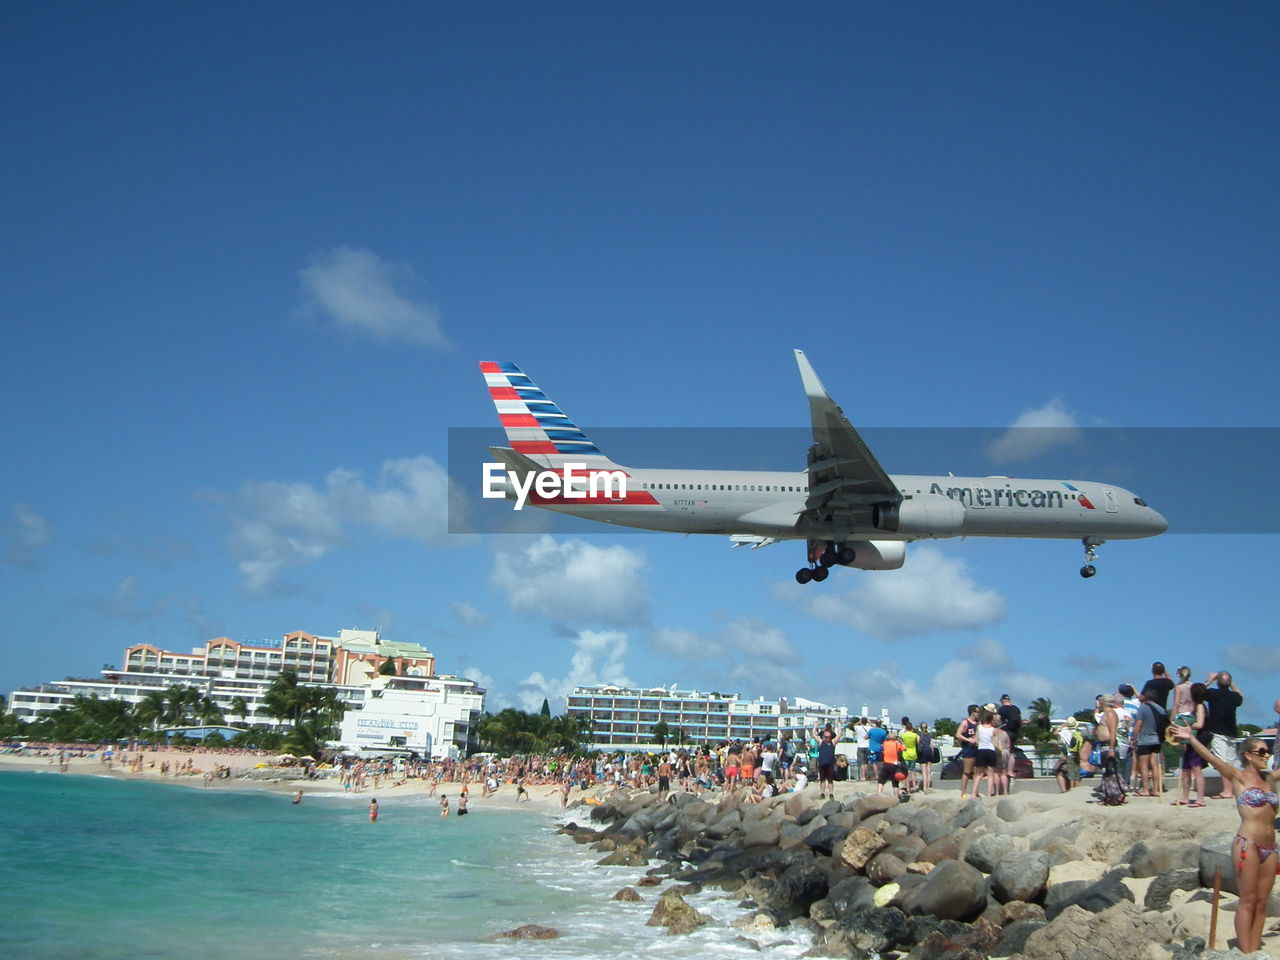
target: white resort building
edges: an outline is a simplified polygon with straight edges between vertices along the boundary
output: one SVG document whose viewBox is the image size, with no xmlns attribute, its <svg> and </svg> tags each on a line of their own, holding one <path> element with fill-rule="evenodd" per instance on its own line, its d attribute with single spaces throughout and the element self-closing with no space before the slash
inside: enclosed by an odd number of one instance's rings
<svg viewBox="0 0 1280 960">
<path fill-rule="evenodd" d="M 485 691 L 468 679 L 435 675 L 435 657 L 417 644 L 383 641 L 377 631 L 342 629 L 336 638 L 295 631 L 279 640 L 241 643 L 222 636 L 184 655 L 142 643 L 125 648 L 121 668 L 104 668 L 101 678 L 71 678 L 11 692 L 8 712 L 25 721 L 35 720 L 82 695 L 137 704 L 149 694 L 176 686 L 192 687 L 215 702 L 227 720 L 245 727 L 280 725 L 265 710 L 263 700 L 273 680 L 286 668 L 296 670 L 299 684 L 332 687 L 347 707 L 338 743 L 345 749 L 406 748 L 438 757 L 462 755 L 476 747 L 475 728 L 484 707 Z M 396 666 L 394 676 L 379 673 L 389 660 Z"/>
<path fill-rule="evenodd" d="M 739 695 L 670 688 L 626 688 L 603 684 L 576 687 L 568 698 L 567 714 L 586 720 L 592 748 L 652 748 L 664 744 L 699 744 L 729 740 L 777 740 L 785 734 L 800 738 L 805 730 L 821 724 L 846 725 L 850 716 L 846 706 L 835 707 L 802 698 L 743 700 Z"/>
</svg>

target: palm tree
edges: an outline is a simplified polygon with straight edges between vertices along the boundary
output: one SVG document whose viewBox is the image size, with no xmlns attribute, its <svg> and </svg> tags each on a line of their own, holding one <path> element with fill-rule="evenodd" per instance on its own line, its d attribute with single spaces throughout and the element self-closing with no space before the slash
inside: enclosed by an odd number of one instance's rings
<svg viewBox="0 0 1280 960">
<path fill-rule="evenodd" d="M 1050 734 L 1051 721 L 1056 710 L 1048 697 L 1038 697 L 1030 703 L 1029 708 L 1031 723 L 1039 724 L 1041 731 L 1041 738 L 1047 738 Z"/>
<path fill-rule="evenodd" d="M 651 733 L 654 739 L 660 748 L 665 747 L 665 743 L 671 733 L 670 725 L 665 721 L 660 721 L 652 727 Z"/>
<path fill-rule="evenodd" d="M 232 697 L 230 711 L 231 716 L 239 717 L 243 721 L 246 719 L 249 709 L 246 699 L 242 696 Z"/>
</svg>

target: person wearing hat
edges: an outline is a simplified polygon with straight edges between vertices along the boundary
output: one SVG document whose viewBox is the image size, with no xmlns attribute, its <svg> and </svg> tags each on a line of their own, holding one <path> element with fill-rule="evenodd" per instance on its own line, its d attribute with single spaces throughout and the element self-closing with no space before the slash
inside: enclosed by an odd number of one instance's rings
<svg viewBox="0 0 1280 960">
<path fill-rule="evenodd" d="M 1083 737 L 1078 728 L 1079 724 L 1075 717 L 1068 717 L 1056 732 L 1063 753 L 1055 766 L 1054 772 L 1061 792 L 1067 792 L 1080 783 L 1080 752 L 1083 745 Z"/>
</svg>

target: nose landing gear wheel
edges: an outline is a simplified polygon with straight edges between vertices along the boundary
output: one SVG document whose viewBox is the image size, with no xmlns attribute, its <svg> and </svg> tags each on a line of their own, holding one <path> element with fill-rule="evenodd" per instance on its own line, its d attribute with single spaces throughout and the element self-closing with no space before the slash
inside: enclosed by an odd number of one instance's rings
<svg viewBox="0 0 1280 960">
<path fill-rule="evenodd" d="M 1081 568 L 1080 573 L 1081 577 L 1086 578 L 1091 578 L 1097 573 L 1096 568 L 1091 564 L 1086 564 Z"/>
<path fill-rule="evenodd" d="M 808 583 L 813 577 L 814 571 L 806 567 L 797 570 L 795 576 L 796 582 L 803 585 Z"/>
</svg>

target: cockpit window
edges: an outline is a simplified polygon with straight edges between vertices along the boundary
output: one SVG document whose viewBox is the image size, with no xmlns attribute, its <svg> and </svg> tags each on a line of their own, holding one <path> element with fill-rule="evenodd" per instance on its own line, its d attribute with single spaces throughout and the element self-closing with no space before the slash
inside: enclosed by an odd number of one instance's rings
<svg viewBox="0 0 1280 960">
<path fill-rule="evenodd" d="M 1134 499 L 1134 503 L 1139 506 L 1145 507 L 1148 505 L 1141 498 L 1135 497 Z"/>
</svg>

